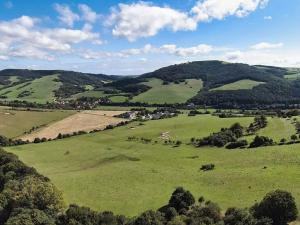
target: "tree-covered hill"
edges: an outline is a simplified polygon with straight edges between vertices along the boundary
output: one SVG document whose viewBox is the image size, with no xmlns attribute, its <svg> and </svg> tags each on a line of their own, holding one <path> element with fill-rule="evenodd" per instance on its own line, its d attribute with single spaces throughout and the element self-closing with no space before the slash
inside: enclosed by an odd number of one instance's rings
<svg viewBox="0 0 300 225">
<path fill-rule="evenodd" d="M 17 70 L 11 69 L 0 71 L 0 98 L 8 100 L 17 100 L 34 101 L 35 99 L 29 97 L 40 95 L 47 96 L 47 101 L 57 98 L 62 99 L 73 98 L 77 96 L 83 96 L 108 97 L 116 95 L 123 96 L 132 103 L 146 103 L 161 102 L 161 99 L 153 99 L 153 94 L 151 95 L 152 102 L 148 102 L 143 96 L 149 96 L 154 89 L 159 91 L 155 92 L 154 97 L 165 99 L 175 99 L 180 93 L 180 87 L 177 92 L 174 92 L 176 96 L 163 96 L 167 94 L 172 95 L 173 92 L 166 92 L 170 89 L 170 85 L 175 88 L 183 85 L 185 89 L 189 88 L 188 82 L 192 79 L 201 80 L 201 86 L 195 88 L 196 94 L 187 98 L 187 102 L 192 102 L 198 104 L 219 107 L 248 106 L 282 104 L 300 104 L 300 82 L 299 69 L 284 68 L 260 65 L 251 66 L 246 64 L 238 63 L 229 63 L 221 61 L 195 61 L 166 67 L 138 76 L 110 76 L 102 74 L 94 74 L 57 70 Z M 46 80 L 47 85 L 53 85 L 48 88 L 50 93 L 40 93 Z M 150 85 L 156 80 L 160 87 L 154 87 Z M 173 104 L 174 101 L 166 103 Z M 140 102 L 135 102 L 137 98 Z"/>
</svg>

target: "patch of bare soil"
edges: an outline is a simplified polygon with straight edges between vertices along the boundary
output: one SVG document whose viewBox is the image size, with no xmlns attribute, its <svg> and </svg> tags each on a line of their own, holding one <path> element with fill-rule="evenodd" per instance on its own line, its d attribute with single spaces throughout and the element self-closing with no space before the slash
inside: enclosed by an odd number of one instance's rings
<svg viewBox="0 0 300 225">
<path fill-rule="evenodd" d="M 125 119 L 113 117 L 124 113 L 124 111 L 101 111 L 99 110 L 95 111 L 91 110 L 87 110 L 75 114 L 47 126 L 30 134 L 25 135 L 20 138 L 23 140 L 27 140 L 32 141 L 36 138 L 42 138 L 53 139 L 57 137 L 59 133 L 64 134 L 72 134 L 73 132 L 84 131 L 88 132 L 97 129 L 103 129 L 109 125 L 115 125 L 125 120 Z"/>
</svg>

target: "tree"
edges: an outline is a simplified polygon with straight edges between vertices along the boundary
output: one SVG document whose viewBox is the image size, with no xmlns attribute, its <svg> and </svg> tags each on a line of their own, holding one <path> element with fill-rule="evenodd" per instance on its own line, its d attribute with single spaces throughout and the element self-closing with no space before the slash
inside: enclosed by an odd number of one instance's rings
<svg viewBox="0 0 300 225">
<path fill-rule="evenodd" d="M 137 217 L 133 223 L 133 225 L 163 225 L 165 221 L 163 216 L 160 212 L 156 212 L 151 210 L 143 213 L 138 217 Z"/>
<path fill-rule="evenodd" d="M 195 203 L 195 200 L 192 194 L 181 187 L 178 187 L 172 194 L 172 195 L 169 201 L 169 207 L 173 207 L 174 208 L 179 212 L 183 209 L 187 209 Z"/>
<path fill-rule="evenodd" d="M 21 208 L 19 209 L 18 209 L 11 214 L 5 225 L 55 225 L 55 223 L 54 219 L 50 217 L 42 211 L 37 209 L 25 209 Z"/>
<path fill-rule="evenodd" d="M 252 208 L 252 210 L 254 217 L 259 219 L 262 218 L 268 218 L 272 219 L 274 225 L 284 225 L 297 219 L 298 212 L 294 197 L 288 192 L 280 190 L 276 190 L 276 191 L 268 193 L 260 203 L 255 204 Z"/>
<path fill-rule="evenodd" d="M 294 142 L 298 139 L 297 134 L 296 136 L 295 134 L 291 136 L 291 140 Z"/>
</svg>

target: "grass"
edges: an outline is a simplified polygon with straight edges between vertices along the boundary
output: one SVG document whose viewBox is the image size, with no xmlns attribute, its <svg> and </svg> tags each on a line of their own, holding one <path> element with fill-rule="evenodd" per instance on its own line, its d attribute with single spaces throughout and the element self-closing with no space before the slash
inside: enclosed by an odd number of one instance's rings
<svg viewBox="0 0 300 225">
<path fill-rule="evenodd" d="M 131 102 L 140 102 L 154 104 L 159 104 L 170 103 L 168 104 L 177 103 L 184 103 L 189 99 L 195 96 L 202 88 L 203 84 L 201 80 L 191 79 L 187 80 L 179 84 L 172 83 L 167 85 L 162 85 L 163 81 L 158 79 L 152 79 L 145 83 L 145 84 L 153 88 L 133 98 Z"/>
<path fill-rule="evenodd" d="M 255 87 L 261 84 L 263 84 L 266 82 L 258 82 L 253 80 L 245 79 L 243 80 L 242 80 L 228 84 L 222 86 L 217 88 L 212 89 L 209 91 L 220 91 L 243 90 L 253 89 Z"/>
<path fill-rule="evenodd" d="M 110 100 L 115 103 L 122 103 L 127 101 L 128 99 L 128 97 L 120 95 L 115 95 L 117 96 L 113 96 L 109 97 Z"/>
<path fill-rule="evenodd" d="M 4 96 L 8 97 L 4 100 L 14 101 L 12 100 L 24 100 L 29 102 L 46 103 L 47 101 L 51 102 L 55 99 L 54 92 L 56 90 L 60 87 L 61 83 L 54 80 L 58 78 L 58 76 L 56 75 L 50 75 L 52 76 L 47 76 L 37 79 L 34 80 L 30 82 L 27 82 L 3 89 L 0 92 L 0 96 Z M 28 94 L 28 95 L 23 97 L 19 97 L 20 94 L 25 92 L 29 93 Z"/>
<path fill-rule="evenodd" d="M 284 78 L 285 78 L 289 80 L 298 80 L 296 79 L 300 78 L 300 73 L 292 73 L 294 74 L 289 74 L 284 76 Z"/>
<path fill-rule="evenodd" d="M 72 111 L 44 111 L 46 112 L 38 111 L 23 111 L 9 110 L 8 108 L 0 107 L 0 134 L 12 138 L 22 135 L 25 131 L 29 131 L 33 127 L 45 125 L 62 119 L 76 112 Z"/>
<path fill-rule="evenodd" d="M 75 99 L 83 97 L 94 97 L 99 98 L 107 96 L 108 95 L 103 93 L 105 92 L 101 91 L 93 90 L 89 90 L 87 91 L 73 95 L 71 98 L 71 99 Z"/>
<path fill-rule="evenodd" d="M 75 203 L 91 207 L 98 210 L 107 210 L 132 216 L 137 214 L 147 209 L 156 209 L 168 202 L 171 193 L 178 186 L 183 186 L 191 191 L 197 198 L 203 195 L 208 199 L 218 202 L 223 210 L 231 206 L 248 207 L 258 201 L 268 192 L 280 188 L 291 192 L 300 206 L 300 158 L 299 145 L 261 148 L 254 150 L 230 150 L 211 148 L 202 148 L 198 149 L 186 144 L 191 137 L 202 137 L 239 121 L 244 125 L 250 124 L 254 118 L 232 118 L 222 119 L 208 115 L 189 117 L 181 114 L 178 118 L 146 122 L 142 125 L 134 123 L 116 129 L 47 143 L 6 148 L 7 150 L 16 154 L 26 163 L 50 178 L 58 188 L 62 190 L 67 203 Z M 185 144 L 177 148 L 162 144 L 160 137 L 162 132 L 168 132 L 173 140 L 182 140 Z M 128 136 L 151 138 L 159 143 L 148 144 L 127 141 Z M 213 172 L 199 172 L 201 165 L 213 162 L 217 166 Z M 270 129 L 269 134 L 273 135 Z M 266 165 L 267 169 L 263 169 Z"/>
</svg>

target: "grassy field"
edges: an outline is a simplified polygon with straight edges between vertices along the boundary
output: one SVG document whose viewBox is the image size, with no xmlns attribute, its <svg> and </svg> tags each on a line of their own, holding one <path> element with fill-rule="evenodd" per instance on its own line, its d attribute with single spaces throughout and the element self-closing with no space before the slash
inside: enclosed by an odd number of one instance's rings
<svg viewBox="0 0 300 225">
<path fill-rule="evenodd" d="M 243 79 L 245 80 L 242 80 L 228 84 L 222 86 L 217 88 L 212 89 L 209 91 L 221 91 L 238 90 L 253 89 L 255 87 L 261 84 L 264 84 L 264 82 L 259 82 L 247 79 Z"/>
<path fill-rule="evenodd" d="M 98 210 L 109 210 L 131 216 L 135 215 L 149 208 L 156 209 L 166 203 L 175 187 L 182 186 L 190 190 L 197 197 L 204 196 L 208 199 L 218 202 L 223 210 L 230 206 L 245 207 L 250 206 L 260 199 L 268 192 L 278 188 L 291 191 L 300 206 L 300 158 L 299 145 L 262 148 L 254 150 L 230 150 L 211 148 L 202 148 L 198 149 L 186 144 L 191 137 L 202 137 L 239 121 L 244 125 L 250 124 L 254 118 L 232 118 L 222 119 L 208 115 L 189 117 L 182 115 L 176 118 L 146 122 L 142 125 L 134 123 L 116 129 L 47 143 L 14 147 L 5 149 L 20 156 L 21 160 L 34 167 L 40 172 L 50 178 L 59 189 L 63 190 L 65 200 L 69 203 L 75 203 L 91 207 Z M 185 144 L 177 148 L 162 144 L 161 136 L 162 132 L 168 132 L 172 140 L 182 140 Z M 128 136 L 144 137 L 153 139 L 153 145 L 127 141 Z M 199 172 L 201 165 L 213 162 L 217 166 L 213 172 Z M 268 135 L 278 135 L 270 130 Z M 267 169 L 263 169 L 266 165 Z"/>
<path fill-rule="evenodd" d="M 72 97 L 71 95 L 71 99 L 75 99 L 83 97 L 94 97 L 99 98 L 107 96 L 103 91 L 91 90 L 89 90 L 87 91 L 73 95 Z"/>
<path fill-rule="evenodd" d="M 9 110 L 8 108 L 0 107 L 0 134 L 12 138 L 17 137 L 21 135 L 26 131 L 30 130 L 34 126 L 40 126 L 48 124 L 62 119 L 76 112 L 74 111 L 50 111 L 44 112 L 38 111 L 40 112 L 34 111 L 23 111 Z"/>
<path fill-rule="evenodd" d="M 300 73 L 295 73 L 293 74 L 289 74 L 284 76 L 286 79 L 291 80 L 295 80 L 299 78 L 300 78 Z"/>
<path fill-rule="evenodd" d="M 203 85 L 202 81 L 193 79 L 186 80 L 187 82 L 183 82 L 179 84 L 172 83 L 167 85 L 162 85 L 163 81 L 158 79 L 152 79 L 144 84 L 153 88 L 133 98 L 131 102 L 144 102 L 152 104 L 177 103 L 183 103 L 197 94 L 201 89 Z"/>
<path fill-rule="evenodd" d="M 0 92 L 0 96 L 4 96 L 8 97 L 4 100 L 10 100 L 8 101 L 17 100 L 23 100 L 31 102 L 44 103 L 48 101 L 52 101 L 55 99 L 54 95 L 54 91 L 58 89 L 59 88 L 61 84 L 60 83 L 55 81 L 58 77 L 57 75 L 50 75 L 52 76 L 47 76 L 37 79 L 34 80 L 30 82 L 27 82 L 3 89 Z M 26 96 L 21 97 L 20 94 L 27 92 Z"/>
</svg>

